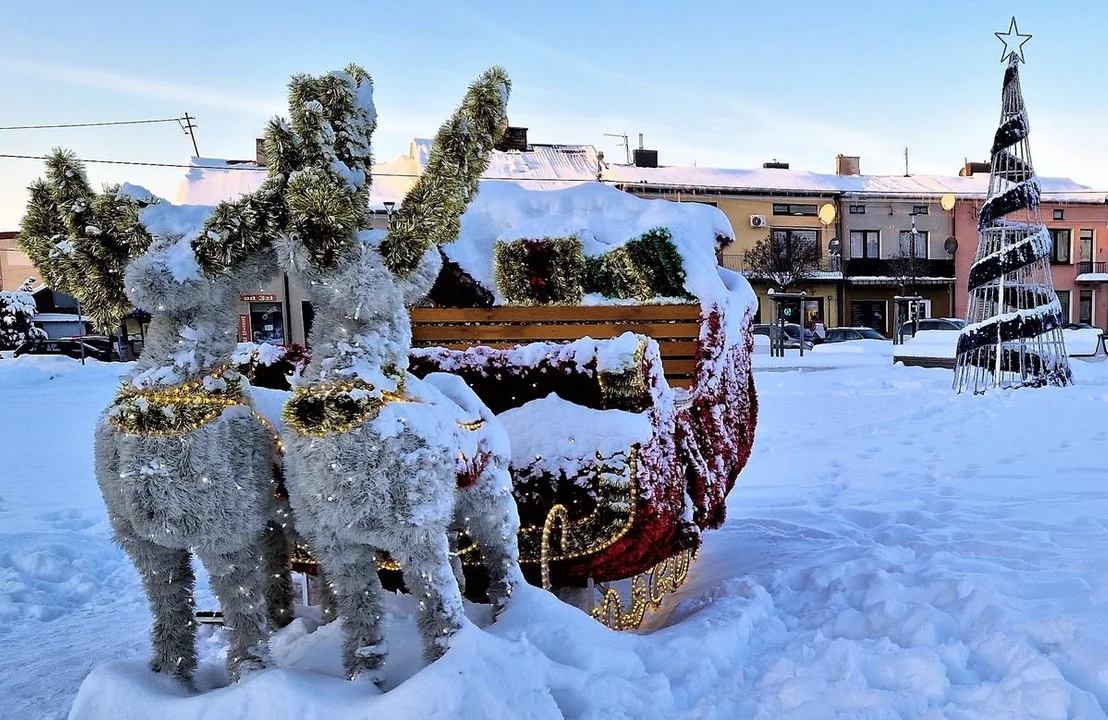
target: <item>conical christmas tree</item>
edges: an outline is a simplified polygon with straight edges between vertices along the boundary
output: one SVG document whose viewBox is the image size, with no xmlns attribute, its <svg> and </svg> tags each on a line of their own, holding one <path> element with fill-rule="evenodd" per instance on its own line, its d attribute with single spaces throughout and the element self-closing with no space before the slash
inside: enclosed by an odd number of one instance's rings
<svg viewBox="0 0 1108 720">
<path fill-rule="evenodd" d="M 1071 385 L 1072 379 L 1062 333 L 1063 318 L 1050 273 L 1051 238 L 1039 213 L 1040 189 L 1031 161 L 1029 146 L 1029 122 L 1019 82 L 1019 56 L 1014 52 L 1007 52 L 1008 66 L 1004 75 L 1001 118 L 991 150 L 991 173 L 987 198 L 979 213 L 979 246 L 968 276 L 967 324 L 958 340 L 954 385 L 956 390 L 982 393 L 991 388 L 1008 388 Z"/>
</svg>

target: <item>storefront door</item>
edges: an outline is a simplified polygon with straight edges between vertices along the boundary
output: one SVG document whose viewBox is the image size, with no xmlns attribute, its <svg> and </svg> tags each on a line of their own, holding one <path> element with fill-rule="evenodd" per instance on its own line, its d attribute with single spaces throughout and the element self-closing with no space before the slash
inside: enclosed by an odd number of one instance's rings
<svg viewBox="0 0 1108 720">
<path fill-rule="evenodd" d="M 282 306 L 281 302 L 262 302 L 258 303 L 252 302 L 250 306 L 250 314 L 251 336 L 253 342 L 258 344 L 267 343 L 277 345 L 285 345 L 285 332 Z"/>
<path fill-rule="evenodd" d="M 889 331 L 887 324 L 887 301 L 853 300 L 851 304 L 851 325 L 855 327 L 868 327 L 887 335 Z"/>
</svg>

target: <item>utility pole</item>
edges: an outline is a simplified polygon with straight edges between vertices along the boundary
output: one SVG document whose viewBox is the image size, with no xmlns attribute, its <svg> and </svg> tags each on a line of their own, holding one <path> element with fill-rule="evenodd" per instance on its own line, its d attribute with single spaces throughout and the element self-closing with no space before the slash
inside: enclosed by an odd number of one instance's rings
<svg viewBox="0 0 1108 720">
<path fill-rule="evenodd" d="M 905 177 L 909 177 L 909 162 L 908 147 L 905 147 L 904 151 L 905 171 Z"/>
<path fill-rule="evenodd" d="M 196 119 L 194 116 L 190 116 L 187 111 L 179 122 L 184 132 L 190 136 L 194 150 L 194 157 L 199 157 L 199 153 L 194 130 L 196 126 L 192 122 Z"/>
</svg>

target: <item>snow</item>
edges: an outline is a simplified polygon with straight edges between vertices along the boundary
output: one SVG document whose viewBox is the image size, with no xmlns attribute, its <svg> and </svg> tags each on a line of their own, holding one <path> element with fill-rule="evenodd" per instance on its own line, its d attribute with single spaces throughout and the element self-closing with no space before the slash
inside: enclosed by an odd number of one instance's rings
<svg viewBox="0 0 1108 720">
<path fill-rule="evenodd" d="M 702 167 L 674 167 L 643 168 L 626 165 L 613 165 L 603 174 L 606 180 L 631 184 L 675 186 L 702 189 L 726 189 L 752 191 L 818 191 L 830 194 L 845 193 L 887 194 L 893 196 L 933 196 L 949 193 L 961 197 L 986 197 L 990 174 L 981 173 L 971 176 L 917 175 L 902 176 L 860 175 L 840 175 L 789 169 L 729 169 Z M 1066 178 L 1040 178 L 1039 182 L 1045 196 L 1052 200 L 1083 202 L 1104 202 L 1108 193 L 1090 193 L 1090 188 Z"/>
<path fill-rule="evenodd" d="M 905 343 L 896 349 L 896 356 L 936 358 L 955 358 L 959 332 L 938 330 L 930 331 L 920 331 L 914 336 L 905 336 Z M 1062 332 L 1067 354 L 1071 356 L 1092 355 L 1096 353 L 1100 340 L 1101 329 L 1064 329 Z"/>
<path fill-rule="evenodd" d="M 389 597 L 387 692 L 341 679 L 339 628 L 321 626 L 311 607 L 272 640 L 275 667 L 228 688 L 221 661 L 226 645 L 218 629 L 201 628 L 199 693 L 189 693 L 147 671 L 149 616 L 137 574 L 113 544 L 92 472 L 91 427 L 127 366 L 44 356 L 0 360 L 0 428 L 5 464 L 0 483 L 0 703 L 4 717 L 73 718 L 315 717 L 522 718 L 1000 718 L 1108 718 L 1108 565 L 1106 561 L 1108 498 L 1103 482 L 1108 433 L 1101 422 L 1108 397 L 1108 363 L 1075 363 L 1076 386 L 959 397 L 950 390 L 951 371 L 893 366 L 882 353 L 821 346 L 803 358 L 755 358 L 761 417 L 752 456 L 729 499 L 728 523 L 708 534 L 687 582 L 638 633 L 614 633 L 539 589 L 522 588 L 499 620 L 491 624 L 486 607 L 467 605 L 470 621 L 441 662 L 422 667 L 409 597 Z M 215 607 L 202 572 L 196 595 L 201 608 Z M 281 393 L 260 391 L 251 394 L 275 408 Z"/>
<path fill-rule="evenodd" d="M 510 409 L 497 416 L 503 424 L 511 440 L 512 466 L 557 475 L 561 469 L 569 478 L 578 474 L 582 466 L 594 465 L 597 458 L 626 452 L 632 444 L 648 442 L 654 432 L 648 414 L 614 410 L 597 410 L 570 403 L 553 394 L 529 402 L 517 408 Z"/>
<path fill-rule="evenodd" d="M 485 181 L 463 216 L 458 240 L 441 248 L 447 256 L 504 303 L 496 288 L 493 255 L 495 242 L 531 238 L 576 236 L 581 242 L 586 256 L 600 255 L 654 228 L 664 227 L 669 230 L 686 272 L 685 288 L 705 305 L 715 304 L 727 308 L 728 321 L 739 324 L 745 311 L 756 308 L 756 297 L 745 280 L 722 280 L 715 254 L 717 234 L 732 238 L 734 234 L 726 216 L 716 208 L 701 204 L 642 199 L 594 181 L 556 190 L 531 190 L 510 182 Z M 738 337 L 738 329 L 729 336 Z"/>
</svg>

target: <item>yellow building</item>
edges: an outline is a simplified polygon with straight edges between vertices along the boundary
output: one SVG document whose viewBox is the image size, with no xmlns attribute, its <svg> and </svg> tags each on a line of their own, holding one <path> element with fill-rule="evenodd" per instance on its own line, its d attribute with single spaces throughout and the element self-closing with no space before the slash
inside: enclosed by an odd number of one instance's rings
<svg viewBox="0 0 1108 720">
<path fill-rule="evenodd" d="M 831 241 L 836 238 L 838 200 L 835 193 L 823 192 L 772 191 L 768 192 L 736 187 L 670 184 L 675 178 L 658 178 L 657 184 L 651 182 L 619 183 L 621 190 L 641 196 L 710 204 L 718 208 L 728 217 L 735 235 L 735 241 L 720 252 L 719 265 L 745 274 L 758 296 L 759 310 L 756 322 L 767 323 L 773 321 L 768 292 L 773 284 L 749 272 L 744 255 L 758 243 L 771 236 L 813 243 L 820 249 L 821 267 L 807 279 L 788 289 L 789 292 L 806 292 L 808 299 L 784 307 L 787 321 L 806 325 L 817 314 L 829 328 L 841 324 L 842 292 L 843 277 Z M 656 168 L 661 173 L 670 170 L 711 170 L 694 168 Z M 823 210 L 823 220 L 819 213 L 826 205 L 833 210 Z"/>
<path fill-rule="evenodd" d="M 29 277 L 38 277 L 37 272 L 30 260 L 16 245 L 17 232 L 11 231 L 9 232 L 0 232 L 0 290 L 9 291 L 15 290 Z"/>
</svg>

